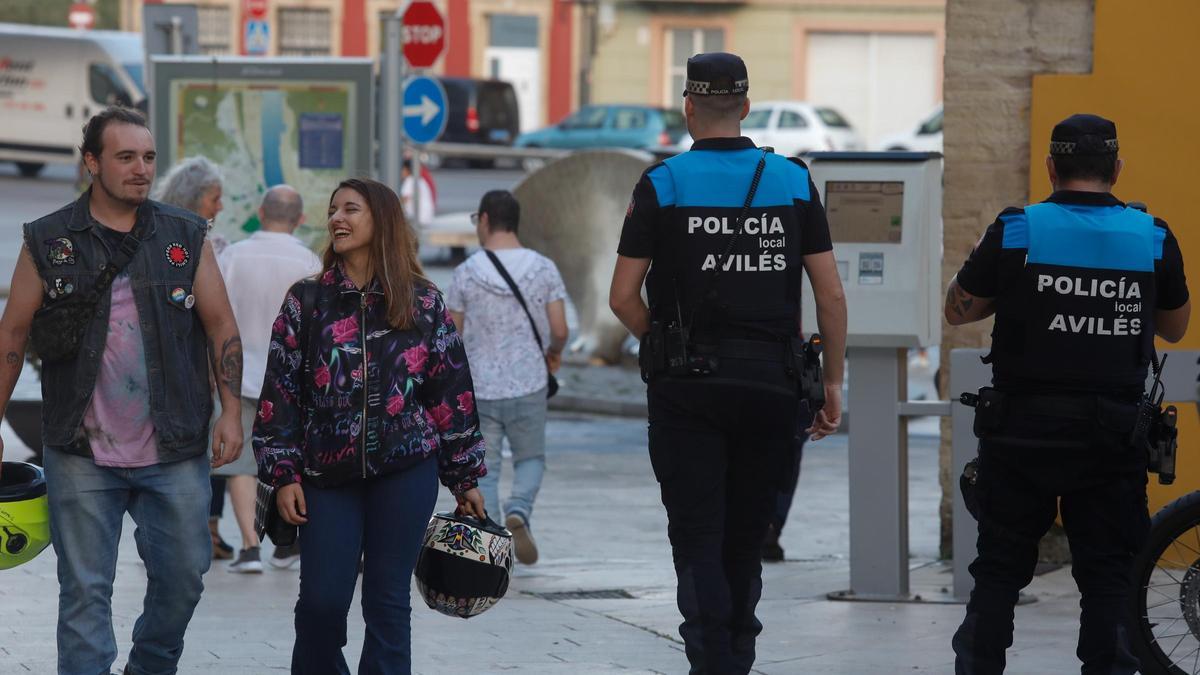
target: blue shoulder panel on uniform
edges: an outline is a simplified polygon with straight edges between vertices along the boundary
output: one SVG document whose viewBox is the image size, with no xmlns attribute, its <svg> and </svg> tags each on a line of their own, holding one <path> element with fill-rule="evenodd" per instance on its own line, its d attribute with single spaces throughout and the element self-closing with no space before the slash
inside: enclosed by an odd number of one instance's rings
<svg viewBox="0 0 1200 675">
<path fill-rule="evenodd" d="M 659 207 L 664 208 L 675 205 L 675 195 L 674 182 L 672 178 L 670 169 L 663 164 L 659 164 L 651 169 L 647 175 L 654 187 Z"/>
<path fill-rule="evenodd" d="M 739 207 L 743 205 L 757 164 L 762 154 L 760 150 L 750 148 L 742 150 L 712 150 L 690 151 L 665 160 L 674 187 L 675 205 L 679 207 Z M 752 207 L 791 206 L 795 199 L 810 199 L 807 171 L 779 156 L 768 155 L 767 165 L 752 203 Z"/>
<path fill-rule="evenodd" d="M 1002 249 L 1023 249 L 1029 247 L 1029 237 L 1028 222 L 1024 212 L 1002 213 L 998 218 L 1003 224 L 1003 230 Z"/>
<path fill-rule="evenodd" d="M 1134 209 L 1118 207 L 1094 207 L 1042 203 L 1025 207 L 1029 239 L 1028 262 L 1085 268 L 1150 272 L 1154 270 L 1155 250 L 1155 228 L 1152 216 Z"/>
<path fill-rule="evenodd" d="M 1165 240 L 1167 233 L 1166 227 L 1161 227 L 1156 224 L 1154 228 L 1154 259 L 1157 261 L 1162 259 Z"/>
</svg>

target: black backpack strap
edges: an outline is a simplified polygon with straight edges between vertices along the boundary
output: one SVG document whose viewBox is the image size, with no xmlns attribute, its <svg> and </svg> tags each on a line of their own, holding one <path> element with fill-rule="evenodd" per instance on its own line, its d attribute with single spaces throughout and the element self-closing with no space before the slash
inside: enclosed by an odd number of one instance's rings
<svg viewBox="0 0 1200 675">
<path fill-rule="evenodd" d="M 524 298 L 515 282 L 494 252 L 490 250 L 484 249 L 484 251 L 502 277 L 508 285 L 527 316 L 529 321 L 539 348 L 539 353 L 544 356 L 545 350 L 543 342 L 535 322 Z"/>
</svg>

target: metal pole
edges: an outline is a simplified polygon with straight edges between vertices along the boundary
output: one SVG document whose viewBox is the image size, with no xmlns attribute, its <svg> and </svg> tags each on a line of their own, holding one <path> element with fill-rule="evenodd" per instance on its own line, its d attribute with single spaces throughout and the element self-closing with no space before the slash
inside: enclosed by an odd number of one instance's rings
<svg viewBox="0 0 1200 675">
<path fill-rule="evenodd" d="M 412 156 L 411 173 L 413 180 L 413 193 L 412 197 L 413 221 L 419 226 L 423 226 L 427 224 L 422 222 L 420 217 L 421 189 L 422 184 L 420 152 L 415 149 Z"/>
<path fill-rule="evenodd" d="M 180 55 L 184 53 L 182 19 L 178 16 L 171 16 L 168 31 L 169 29 L 170 39 L 170 46 L 171 54 L 176 55 Z"/>
<path fill-rule="evenodd" d="M 907 401 L 907 350 L 894 348 L 856 347 L 849 350 L 848 409 L 852 411 L 855 421 L 849 431 L 850 590 L 829 595 L 830 599 L 898 601 L 909 601 L 907 419 L 899 414 L 899 403 Z"/>
<path fill-rule="evenodd" d="M 379 152 L 383 182 L 399 194 L 401 185 L 401 126 L 402 118 L 401 84 L 402 72 L 401 37 L 401 13 L 397 12 L 385 18 L 384 52 L 382 61 L 381 76 L 383 80 L 382 94 L 385 102 L 380 106 L 382 117 L 380 127 L 382 134 Z"/>
</svg>

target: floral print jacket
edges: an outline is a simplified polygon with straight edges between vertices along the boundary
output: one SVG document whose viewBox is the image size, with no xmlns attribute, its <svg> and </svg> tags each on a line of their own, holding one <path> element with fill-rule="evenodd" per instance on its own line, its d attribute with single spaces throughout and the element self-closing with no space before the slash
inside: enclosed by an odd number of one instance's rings
<svg viewBox="0 0 1200 675">
<path fill-rule="evenodd" d="M 276 487 L 303 480 L 319 486 L 333 486 L 405 469 L 436 453 L 441 481 L 457 495 L 474 487 L 485 473 L 485 448 L 475 407 L 473 387 L 462 340 L 445 308 L 442 294 L 432 285 L 418 286 L 414 298 L 414 328 L 396 331 L 385 322 L 386 302 L 377 280 L 361 292 L 338 265 L 320 276 L 309 340 L 310 363 L 306 370 L 300 344 L 301 281 L 291 287 L 273 326 L 266 373 L 253 432 L 253 447 L 261 480 Z"/>
</svg>

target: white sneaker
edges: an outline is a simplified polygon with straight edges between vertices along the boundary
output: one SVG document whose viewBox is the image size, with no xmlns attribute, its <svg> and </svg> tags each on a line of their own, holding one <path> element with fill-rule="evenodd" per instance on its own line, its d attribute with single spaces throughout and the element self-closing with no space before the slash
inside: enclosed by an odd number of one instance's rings
<svg viewBox="0 0 1200 675">
<path fill-rule="evenodd" d="M 263 572 L 263 567 L 260 556 L 260 547 L 256 546 L 248 549 L 242 549 L 237 558 L 226 570 L 232 573 L 249 574 L 259 574 Z"/>
<path fill-rule="evenodd" d="M 280 569 L 288 569 L 292 568 L 300 562 L 300 550 L 298 542 L 288 547 L 276 547 L 272 556 L 269 561 L 272 567 Z"/>
</svg>

